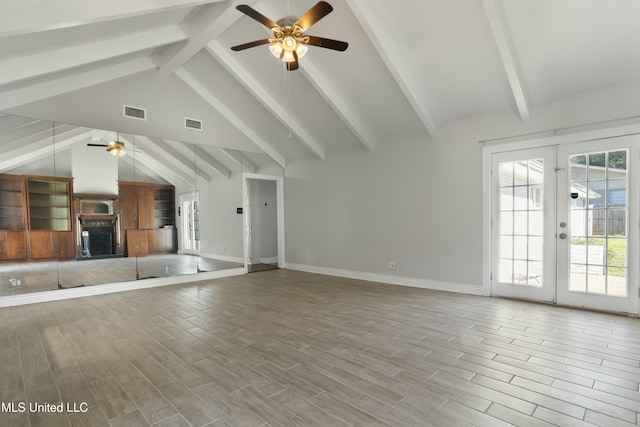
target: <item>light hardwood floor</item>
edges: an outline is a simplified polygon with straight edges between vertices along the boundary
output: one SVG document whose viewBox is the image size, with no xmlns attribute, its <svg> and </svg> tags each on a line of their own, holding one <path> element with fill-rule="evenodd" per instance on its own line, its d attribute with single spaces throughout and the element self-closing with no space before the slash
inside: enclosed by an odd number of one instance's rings
<svg viewBox="0 0 640 427">
<path fill-rule="evenodd" d="M 276 270 L 210 281 L 10 308 L 0 310 L 0 402 L 87 402 L 88 412 L 67 414 L 0 413 L 1 426 L 134 426 L 151 424 L 161 426 L 338 426 L 351 425 L 382 426 L 547 426 L 636 426 L 640 409 L 640 320 L 620 316 L 523 302 L 385 285 L 284 270 Z"/>
</svg>

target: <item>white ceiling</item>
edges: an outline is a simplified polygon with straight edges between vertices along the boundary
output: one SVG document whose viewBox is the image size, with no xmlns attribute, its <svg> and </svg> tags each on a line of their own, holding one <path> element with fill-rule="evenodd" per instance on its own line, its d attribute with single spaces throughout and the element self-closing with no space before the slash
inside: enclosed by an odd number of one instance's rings
<svg viewBox="0 0 640 427">
<path fill-rule="evenodd" d="M 640 3 L 636 0 L 395 0 L 329 0 L 335 10 L 311 28 L 307 34 L 347 41 L 350 47 L 343 53 L 312 46 L 296 72 L 285 72 L 283 64 L 271 56 L 266 45 L 234 53 L 229 47 L 269 36 L 269 30 L 234 8 L 243 2 L 275 21 L 286 16 L 299 17 L 315 4 L 316 0 L 210 1 L 176 0 L 87 2 L 83 0 L 5 2 L 0 20 L 0 111 L 19 113 L 86 126 L 141 133 L 158 138 L 183 140 L 266 154 L 282 165 L 300 156 L 311 155 L 323 160 L 327 151 L 337 146 L 358 145 L 365 154 L 396 133 L 423 132 L 435 136 L 444 124 L 473 116 L 509 111 L 525 122 L 539 109 L 569 96 L 637 83 L 640 72 Z M 122 103 L 147 108 L 150 118 L 147 128 L 122 118 Z M 193 137 L 174 124 L 196 113 L 211 133 Z M 9 134 L 13 128 L 5 127 L 0 131 Z M 7 119 L 0 126 L 12 126 Z"/>
</svg>

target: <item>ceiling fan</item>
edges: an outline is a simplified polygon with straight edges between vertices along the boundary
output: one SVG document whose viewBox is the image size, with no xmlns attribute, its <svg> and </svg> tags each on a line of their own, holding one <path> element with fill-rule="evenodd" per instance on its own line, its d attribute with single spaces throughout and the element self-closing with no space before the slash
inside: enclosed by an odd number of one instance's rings
<svg viewBox="0 0 640 427">
<path fill-rule="evenodd" d="M 293 18 L 283 18 L 276 23 L 263 15 L 248 5 L 239 5 L 235 8 L 273 31 L 274 37 L 255 41 L 231 47 L 234 52 L 266 44 L 270 44 L 269 48 L 272 54 L 284 62 L 289 72 L 299 68 L 298 60 L 306 54 L 309 45 L 340 51 L 345 51 L 348 46 L 347 42 L 307 35 L 304 34 L 311 26 L 333 11 L 333 7 L 325 1 L 320 1 L 297 20 Z"/>
<path fill-rule="evenodd" d="M 96 147 L 107 147 L 105 150 L 114 156 L 118 157 L 122 157 L 126 155 L 125 146 L 124 142 L 118 140 L 110 141 L 106 144 L 101 144 L 87 143 L 87 146 Z"/>
</svg>

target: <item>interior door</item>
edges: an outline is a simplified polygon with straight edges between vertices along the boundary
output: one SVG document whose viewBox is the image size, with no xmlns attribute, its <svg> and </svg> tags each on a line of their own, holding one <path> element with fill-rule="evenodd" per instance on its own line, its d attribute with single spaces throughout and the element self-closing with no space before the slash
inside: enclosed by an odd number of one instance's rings
<svg viewBox="0 0 640 427">
<path fill-rule="evenodd" d="M 556 272 L 554 235 L 555 227 L 555 158 L 556 154 L 554 146 L 534 149 L 499 153 L 492 155 L 492 266 L 491 293 L 496 296 L 503 296 L 549 302 L 553 302 L 555 295 L 555 276 Z"/>
<path fill-rule="evenodd" d="M 557 300 L 559 304 L 630 313 L 638 313 L 638 292 L 637 288 L 638 266 L 638 202 L 637 149 L 640 139 L 637 135 L 565 145 L 558 149 L 558 280 Z"/>
</svg>

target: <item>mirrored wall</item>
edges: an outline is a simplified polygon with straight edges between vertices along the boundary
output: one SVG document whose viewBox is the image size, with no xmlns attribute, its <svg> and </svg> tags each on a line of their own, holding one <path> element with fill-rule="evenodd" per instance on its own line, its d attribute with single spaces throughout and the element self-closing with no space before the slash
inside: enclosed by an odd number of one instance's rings
<svg viewBox="0 0 640 427">
<path fill-rule="evenodd" d="M 0 297 L 28 293 L 125 282 L 238 268 L 244 267 L 243 229 L 243 174 L 263 174 L 283 177 L 283 169 L 264 154 L 243 152 L 214 145 L 195 144 L 189 141 L 175 141 L 8 115 L 0 115 L 0 238 Z"/>
</svg>

